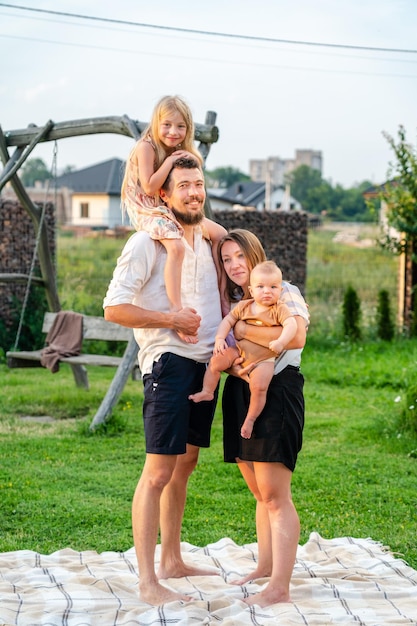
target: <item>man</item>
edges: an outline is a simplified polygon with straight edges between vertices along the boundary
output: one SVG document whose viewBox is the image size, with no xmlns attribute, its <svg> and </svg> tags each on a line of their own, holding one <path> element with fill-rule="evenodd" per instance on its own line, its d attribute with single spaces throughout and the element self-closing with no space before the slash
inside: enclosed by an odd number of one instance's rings
<svg viewBox="0 0 417 626">
<path fill-rule="evenodd" d="M 187 399 L 200 388 L 205 370 L 213 349 L 215 332 L 221 318 L 217 276 L 209 242 L 203 238 L 200 224 L 204 216 L 205 191 L 203 173 L 194 159 L 178 159 L 160 192 L 161 196 L 183 227 L 185 254 L 182 271 L 182 297 L 184 309 L 171 313 L 164 283 L 165 248 L 143 231 L 135 233 L 126 244 L 119 259 L 104 301 L 105 319 L 132 328 L 139 346 L 139 360 L 144 382 L 144 398 L 143 413 L 147 454 L 143 470 L 134 495 L 132 507 L 132 528 L 140 575 L 139 590 L 142 601 L 157 605 L 180 599 L 190 599 L 160 584 L 158 579 L 213 573 L 185 565 L 180 552 L 180 534 L 186 498 L 187 481 L 198 461 L 199 447 L 209 447 L 215 401 L 196 405 Z M 157 576 L 153 565 L 159 526 L 161 535 L 161 560 Z M 182 342 L 176 331 L 189 335 L 198 335 L 198 342 L 194 344 Z"/>
</svg>

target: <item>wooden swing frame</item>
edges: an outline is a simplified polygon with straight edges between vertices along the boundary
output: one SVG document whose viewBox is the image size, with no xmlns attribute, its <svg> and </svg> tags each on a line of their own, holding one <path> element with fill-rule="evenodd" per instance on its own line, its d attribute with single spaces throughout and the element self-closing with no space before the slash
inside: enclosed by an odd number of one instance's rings
<svg viewBox="0 0 417 626">
<path fill-rule="evenodd" d="M 91 118 L 55 123 L 49 120 L 42 129 L 32 124 L 22 130 L 3 131 L 0 125 L 0 157 L 4 167 L 0 180 L 0 192 L 9 180 L 22 207 L 26 210 L 33 222 L 36 240 L 39 238 L 38 257 L 41 275 L 40 283 L 44 286 L 48 307 L 51 312 L 59 312 L 61 308 L 57 289 L 55 269 L 49 246 L 46 226 L 42 218 L 42 208 L 31 200 L 17 173 L 37 145 L 41 143 L 72 137 L 99 134 L 119 134 L 138 139 L 149 123 L 132 120 L 128 115 Z M 132 330 L 124 355 L 107 392 L 90 426 L 91 431 L 108 420 L 132 370 L 137 356 L 138 348 Z M 219 133 L 215 124 L 217 115 L 212 111 L 207 111 L 204 124 L 195 124 L 195 140 L 199 142 L 198 148 L 205 163 L 212 144 L 218 141 Z M 22 274 L 0 274 L 0 282 L 27 282 L 32 277 Z M 210 204 L 206 203 L 206 214 L 211 217 Z M 15 148 L 11 157 L 9 153 L 9 147 Z"/>
</svg>

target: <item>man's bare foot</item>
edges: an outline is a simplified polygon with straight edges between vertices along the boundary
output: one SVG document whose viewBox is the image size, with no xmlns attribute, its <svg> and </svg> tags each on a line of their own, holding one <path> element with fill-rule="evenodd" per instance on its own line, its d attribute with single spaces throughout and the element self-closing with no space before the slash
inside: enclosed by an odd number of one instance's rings
<svg viewBox="0 0 417 626">
<path fill-rule="evenodd" d="M 202 401 L 212 401 L 214 397 L 214 393 L 203 389 L 203 390 L 195 394 L 189 395 L 188 398 L 189 399 L 196 403 L 198 403 Z"/>
<path fill-rule="evenodd" d="M 274 604 L 287 602 L 291 602 L 289 592 L 282 589 L 271 589 L 269 584 L 265 589 L 258 593 L 249 597 L 244 599 L 244 602 L 250 606 L 257 605 L 261 607 L 265 607 L 270 606 Z"/>
<path fill-rule="evenodd" d="M 229 581 L 230 584 L 237 585 L 243 585 L 250 581 L 252 581 L 261 578 L 266 578 L 271 576 L 271 571 L 266 571 L 254 570 L 254 571 L 248 574 L 241 579 L 236 580 L 232 581 Z"/>
<path fill-rule="evenodd" d="M 161 563 L 156 576 L 160 579 L 177 578 L 194 576 L 220 575 L 220 571 L 216 569 L 204 568 L 200 568 L 195 566 L 187 565 L 183 562 L 179 562 L 171 565 L 163 566 Z"/>
<path fill-rule="evenodd" d="M 198 342 L 198 337 L 195 335 L 187 335 L 183 333 L 180 331 L 176 331 L 180 339 L 186 343 L 193 344 L 199 343 Z"/>
<path fill-rule="evenodd" d="M 144 584 L 139 584 L 139 594 L 142 601 L 154 606 L 158 606 L 169 602 L 178 601 L 190 602 L 194 599 L 187 595 L 179 593 L 165 587 L 158 582 L 157 583 L 148 585 Z"/>
</svg>

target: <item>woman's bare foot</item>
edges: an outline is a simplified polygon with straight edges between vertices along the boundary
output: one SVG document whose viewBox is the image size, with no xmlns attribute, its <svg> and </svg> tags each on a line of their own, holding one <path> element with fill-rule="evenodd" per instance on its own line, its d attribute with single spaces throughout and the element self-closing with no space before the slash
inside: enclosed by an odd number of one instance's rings
<svg viewBox="0 0 417 626">
<path fill-rule="evenodd" d="M 202 401 L 212 401 L 214 397 L 214 393 L 203 389 L 203 390 L 195 394 L 189 395 L 188 398 L 189 399 L 196 403 L 198 403 Z"/>
<path fill-rule="evenodd" d="M 165 587 L 158 582 L 157 583 L 148 585 L 139 583 L 139 594 L 142 601 L 154 606 L 158 606 L 169 602 L 178 601 L 189 602 L 193 600 L 193 598 L 187 595 L 179 593 Z"/>
<path fill-rule="evenodd" d="M 240 579 L 234 581 L 230 581 L 229 580 L 230 584 L 237 585 L 243 585 L 250 581 L 252 581 L 261 578 L 266 578 L 271 576 L 271 571 L 266 571 L 254 570 L 254 571 L 248 574 L 244 577 Z"/>
<path fill-rule="evenodd" d="M 248 597 L 244 599 L 244 602 L 250 606 L 255 605 L 255 604 L 261 607 L 265 607 L 270 606 L 274 604 L 286 602 L 290 602 L 290 596 L 288 591 L 278 588 L 273 590 L 269 584 L 265 589 L 258 593 Z"/>
</svg>

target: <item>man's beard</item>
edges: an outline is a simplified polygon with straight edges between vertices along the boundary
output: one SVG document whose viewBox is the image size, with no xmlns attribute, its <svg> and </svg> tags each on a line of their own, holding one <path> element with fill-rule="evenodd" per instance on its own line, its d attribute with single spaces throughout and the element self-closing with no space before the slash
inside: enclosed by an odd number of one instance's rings
<svg viewBox="0 0 417 626">
<path fill-rule="evenodd" d="M 173 208 L 170 208 L 172 212 L 177 219 L 185 225 L 193 226 L 198 224 L 202 221 L 205 216 L 203 210 L 202 210 L 197 213 L 184 213 Z"/>
</svg>

